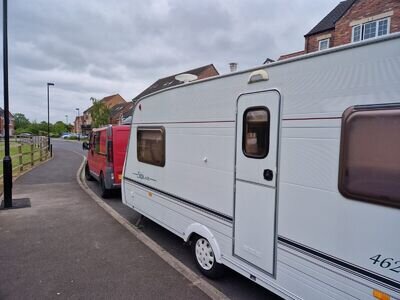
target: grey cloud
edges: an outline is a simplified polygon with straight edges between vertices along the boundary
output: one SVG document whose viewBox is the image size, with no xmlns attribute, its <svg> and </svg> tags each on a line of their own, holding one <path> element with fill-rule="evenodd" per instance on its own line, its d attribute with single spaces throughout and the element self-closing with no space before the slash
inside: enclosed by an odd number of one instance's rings
<svg viewBox="0 0 400 300">
<path fill-rule="evenodd" d="M 304 44 L 303 35 L 337 4 L 339 0 L 314 1 L 298 0 L 233 0 L 229 1 L 219 0 L 190 1 L 160 0 L 139 1 L 127 0 L 112 1 L 102 0 L 75 0 L 61 1 L 39 0 L 31 1 L 17 0 L 9 2 L 9 42 L 11 111 L 25 113 L 30 119 L 43 120 L 47 119 L 45 86 L 47 81 L 53 81 L 57 84 L 51 91 L 51 121 L 64 120 L 67 113 L 71 118 L 76 115 L 75 108 L 79 107 L 82 111 L 90 105 L 90 96 L 100 98 L 118 92 L 127 100 L 131 99 L 158 78 L 213 62 L 221 73 L 228 72 L 228 62 L 237 61 L 241 69 L 261 64 L 266 57 L 276 58 L 281 54 L 302 49 Z"/>
</svg>

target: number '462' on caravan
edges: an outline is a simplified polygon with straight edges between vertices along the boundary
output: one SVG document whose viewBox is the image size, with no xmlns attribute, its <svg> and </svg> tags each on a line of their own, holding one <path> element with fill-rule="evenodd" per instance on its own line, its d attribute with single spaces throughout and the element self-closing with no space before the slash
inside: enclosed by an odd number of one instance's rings
<svg viewBox="0 0 400 300">
<path fill-rule="evenodd" d="M 123 173 L 122 188 L 123 203 L 156 222 L 192 244 L 195 262 L 204 274 L 211 277 L 219 276 L 225 265 L 286 299 L 400 299 L 400 34 L 394 34 L 385 37 L 330 49 L 244 71 L 187 83 L 151 94 L 140 99 L 134 108 L 129 144 Z"/>
</svg>

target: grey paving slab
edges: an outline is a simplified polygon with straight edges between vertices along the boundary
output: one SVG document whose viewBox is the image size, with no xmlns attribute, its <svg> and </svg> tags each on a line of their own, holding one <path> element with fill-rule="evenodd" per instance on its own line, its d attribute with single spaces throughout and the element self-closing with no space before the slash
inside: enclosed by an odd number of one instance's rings
<svg viewBox="0 0 400 300">
<path fill-rule="evenodd" d="M 29 197 L 31 201 L 31 208 L 0 211 L 0 299 L 52 299 L 57 297 L 63 299 L 207 299 L 206 295 L 146 247 L 112 218 L 80 189 L 75 180 L 76 171 L 81 161 L 80 157 L 67 150 L 55 147 L 55 159 L 35 169 L 17 180 L 14 186 L 14 197 L 19 198 Z"/>
</svg>

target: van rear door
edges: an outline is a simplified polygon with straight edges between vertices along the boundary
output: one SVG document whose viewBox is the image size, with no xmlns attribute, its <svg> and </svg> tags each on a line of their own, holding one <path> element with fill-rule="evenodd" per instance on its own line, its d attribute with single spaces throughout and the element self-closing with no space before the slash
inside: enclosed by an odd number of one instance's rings
<svg viewBox="0 0 400 300">
<path fill-rule="evenodd" d="M 119 126 L 113 128 L 113 160 L 115 184 L 120 184 L 122 176 L 123 166 L 127 149 L 128 141 L 129 143 L 130 127 L 128 126 Z"/>
</svg>

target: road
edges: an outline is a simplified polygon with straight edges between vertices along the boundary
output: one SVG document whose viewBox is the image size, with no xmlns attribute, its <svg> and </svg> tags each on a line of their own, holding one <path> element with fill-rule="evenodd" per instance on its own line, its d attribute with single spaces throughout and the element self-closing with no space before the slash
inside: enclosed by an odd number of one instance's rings
<svg viewBox="0 0 400 300">
<path fill-rule="evenodd" d="M 250 280 L 231 270 L 227 269 L 225 276 L 217 281 L 205 279 L 231 299 L 281 299 Z M 200 275 L 195 265 L 189 246 L 184 243 L 183 240 L 157 224 L 146 218 L 141 223 L 140 229 L 153 240 L 188 267 Z M 102 199 L 122 216 L 132 224 L 136 224 L 140 215 L 130 208 L 122 204 L 120 192 L 116 191 L 109 199 Z M 53 150 L 57 156 L 57 149 L 67 150 L 78 155 L 86 156 L 86 151 L 82 150 L 81 143 L 58 140 L 53 140 Z M 100 197 L 100 189 L 99 185 L 96 181 L 86 182 L 90 188 Z M 76 188 L 79 188 L 78 183 Z"/>
</svg>

